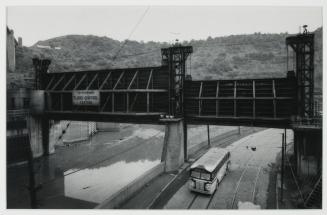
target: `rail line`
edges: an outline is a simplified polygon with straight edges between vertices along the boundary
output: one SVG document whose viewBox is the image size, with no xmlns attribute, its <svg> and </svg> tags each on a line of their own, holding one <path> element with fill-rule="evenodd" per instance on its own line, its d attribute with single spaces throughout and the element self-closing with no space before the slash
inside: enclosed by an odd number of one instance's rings
<svg viewBox="0 0 327 215">
<path fill-rule="evenodd" d="M 249 166 L 250 161 L 253 159 L 254 155 L 252 154 L 248 160 L 247 160 L 245 169 L 243 170 L 239 179 L 237 183 L 236 188 L 233 195 L 232 204 L 230 208 L 234 208 L 234 206 L 237 195 L 241 181 Z M 235 137 L 231 136 L 225 138 L 224 141 L 219 144 L 217 144 L 218 147 L 222 147 L 226 146 L 226 143 L 228 143 Z M 253 192 L 253 196 L 255 195 L 256 187 L 259 177 L 261 170 L 261 165 L 258 169 L 256 176 L 254 188 Z M 208 209 L 210 206 L 213 199 L 214 198 L 218 188 L 215 191 L 210 197 L 207 204 L 206 205 L 205 209 Z M 189 204 L 187 208 L 188 209 L 190 209 L 200 194 L 196 193 L 195 193 L 193 198 L 191 202 Z M 249 138 L 248 138 L 241 142 L 243 143 L 249 140 Z M 246 132 L 250 132 L 252 129 L 247 129 Z M 239 148 L 237 147 L 233 149 L 236 150 L 234 149 Z"/>
<path fill-rule="evenodd" d="M 258 179 L 259 179 L 262 168 L 262 166 L 261 164 L 258 168 L 257 175 L 256 175 L 254 187 L 252 195 L 252 201 L 255 205 L 256 201 L 255 197 L 257 185 Z"/>
<path fill-rule="evenodd" d="M 188 205 L 187 209 L 190 209 L 192 206 L 194 202 L 197 198 L 197 197 L 200 195 L 196 193 L 193 198 L 189 205 Z"/>
<path fill-rule="evenodd" d="M 229 208 L 231 209 L 235 209 L 235 204 L 237 197 L 240 185 L 244 176 L 248 169 L 250 165 L 249 164 L 252 159 L 253 159 L 253 154 L 249 160 L 248 160 L 246 168 L 243 170 L 241 175 L 237 183 L 237 185 L 234 192 L 231 204 Z M 262 168 L 263 165 L 261 164 L 262 165 L 258 166 L 255 179 L 254 180 L 252 195 L 251 201 L 252 199 L 253 204 L 255 204 L 255 195 L 257 190 L 257 186 L 260 176 L 260 175 Z"/>
<path fill-rule="evenodd" d="M 188 206 L 187 209 L 190 209 L 195 201 L 198 197 L 200 194 L 196 193 L 195 194 L 192 200 Z M 217 190 L 217 188 L 212 195 L 211 194 L 208 202 L 205 208 L 208 209 L 212 201 L 213 197 L 214 197 Z"/>
<path fill-rule="evenodd" d="M 248 160 L 245 168 L 242 172 L 240 177 L 237 182 L 236 188 L 235 188 L 232 200 L 230 207 L 227 208 L 232 209 L 236 209 L 235 207 L 235 203 L 237 198 L 238 190 L 239 192 L 240 185 L 244 176 L 246 172 L 250 166 L 249 163 L 254 159 L 253 154 Z M 257 169 L 254 185 L 253 184 L 252 198 L 251 198 L 253 203 L 255 204 L 256 200 L 255 199 L 255 195 L 257 190 L 257 186 L 260 176 L 260 174 L 262 170 L 262 165 L 260 165 Z M 194 193 L 194 196 L 192 200 L 189 204 L 187 208 L 187 209 L 191 209 L 191 208 L 196 200 L 202 194 Z M 207 209 L 210 207 L 211 203 L 214 198 L 216 193 L 219 188 L 217 188 L 215 192 L 211 195 L 210 196 L 207 204 L 206 205 L 205 209 Z"/>
<path fill-rule="evenodd" d="M 234 192 L 231 205 L 230 208 L 233 209 L 234 207 L 235 202 L 236 198 L 239 188 L 239 186 L 244 175 L 249 166 L 250 161 L 253 159 L 253 154 L 248 160 L 246 164 L 246 166 L 242 172 L 240 177 L 238 181 L 235 189 Z"/>
<path fill-rule="evenodd" d="M 233 193 L 232 201 L 230 207 L 228 208 L 232 209 L 235 209 L 235 204 L 240 186 L 240 185 L 245 174 L 250 166 L 250 162 L 254 159 L 254 154 L 252 154 L 246 163 L 246 166 L 242 172 L 236 184 L 236 187 Z M 252 202 L 255 203 L 255 195 L 257 187 L 257 184 L 259 180 L 260 175 L 262 168 L 262 163 L 257 169 L 256 176 L 254 180 L 254 182 L 252 194 Z M 209 201 L 207 208 L 209 207 L 212 199 L 211 197 L 210 202 Z M 241 146 L 239 144 L 238 146 L 234 148 L 234 150 L 239 147 Z M 241 143 L 243 143 L 249 140 L 250 139 L 246 139 L 246 140 Z"/>
</svg>

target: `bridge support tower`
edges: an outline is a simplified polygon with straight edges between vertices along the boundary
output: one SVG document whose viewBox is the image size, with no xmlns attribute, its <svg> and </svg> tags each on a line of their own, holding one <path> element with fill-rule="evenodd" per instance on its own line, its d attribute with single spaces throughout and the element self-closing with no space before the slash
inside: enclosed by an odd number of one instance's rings
<svg viewBox="0 0 327 215">
<path fill-rule="evenodd" d="M 188 152 L 187 141 L 187 125 L 184 119 L 185 114 L 184 113 L 185 105 L 184 98 L 184 83 L 186 75 L 186 61 L 188 57 L 193 51 L 192 46 L 183 46 L 177 43 L 171 47 L 167 48 L 163 48 L 161 51 L 162 57 L 162 65 L 167 65 L 169 73 L 169 84 L 168 95 L 169 103 L 168 116 L 174 119 L 164 120 L 166 124 L 165 143 L 163 154 L 163 159 L 165 159 L 166 165 L 166 171 L 176 170 L 184 161 L 187 161 L 188 157 L 187 150 Z"/>
<path fill-rule="evenodd" d="M 319 174 L 321 167 L 322 155 L 321 151 L 322 147 L 322 136 L 321 121 L 315 119 L 313 105 L 314 107 L 314 34 L 308 33 L 305 29 L 303 34 L 288 37 L 286 40 L 288 58 L 287 59 L 287 67 L 292 67 L 292 69 L 286 68 L 290 71 L 288 72 L 296 75 L 297 88 L 296 105 L 297 108 L 293 119 L 294 141 L 294 153 L 296 165 L 296 172 L 299 177 L 305 177 L 309 175 L 314 175 Z M 289 47 L 291 51 L 289 54 Z"/>
</svg>

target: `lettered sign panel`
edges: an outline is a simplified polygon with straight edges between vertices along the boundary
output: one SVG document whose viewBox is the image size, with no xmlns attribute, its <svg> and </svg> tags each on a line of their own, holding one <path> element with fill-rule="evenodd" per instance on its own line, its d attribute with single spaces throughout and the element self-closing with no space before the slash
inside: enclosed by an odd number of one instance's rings
<svg viewBox="0 0 327 215">
<path fill-rule="evenodd" d="M 73 101 L 73 105 L 82 106 L 98 106 L 100 103 L 100 95 L 98 90 L 76 90 L 78 91 L 73 91 L 72 97 Z"/>
</svg>

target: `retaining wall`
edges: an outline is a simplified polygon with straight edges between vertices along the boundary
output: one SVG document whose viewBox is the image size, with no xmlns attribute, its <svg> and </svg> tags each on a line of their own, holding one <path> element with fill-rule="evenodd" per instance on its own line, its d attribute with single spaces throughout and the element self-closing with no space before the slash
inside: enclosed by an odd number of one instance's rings
<svg viewBox="0 0 327 215">
<path fill-rule="evenodd" d="M 164 169 L 164 163 L 162 162 L 156 166 L 142 174 L 142 175 L 131 182 L 126 186 L 104 201 L 94 208 L 99 209 L 110 209 L 119 208 L 121 204 L 129 199 L 140 189 L 144 186 L 150 181 L 154 178 L 163 173 Z"/>
</svg>

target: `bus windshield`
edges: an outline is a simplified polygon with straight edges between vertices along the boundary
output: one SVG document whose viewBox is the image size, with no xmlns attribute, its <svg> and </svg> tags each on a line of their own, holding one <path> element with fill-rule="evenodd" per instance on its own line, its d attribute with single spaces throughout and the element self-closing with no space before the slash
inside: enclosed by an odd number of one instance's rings
<svg viewBox="0 0 327 215">
<path fill-rule="evenodd" d="M 191 173 L 191 177 L 198 178 L 196 179 L 210 180 L 211 178 L 210 176 L 212 175 L 209 173 L 203 172 L 196 170 L 192 170 Z"/>
</svg>

